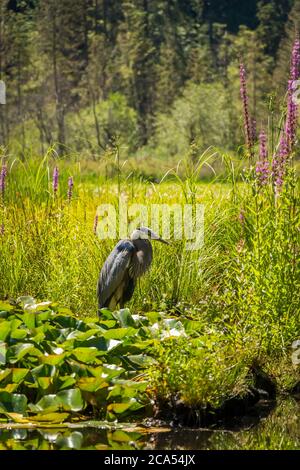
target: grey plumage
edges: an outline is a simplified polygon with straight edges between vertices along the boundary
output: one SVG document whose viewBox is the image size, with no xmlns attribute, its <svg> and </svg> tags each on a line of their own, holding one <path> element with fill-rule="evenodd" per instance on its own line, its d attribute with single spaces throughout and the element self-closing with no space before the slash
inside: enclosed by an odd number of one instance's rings
<svg viewBox="0 0 300 470">
<path fill-rule="evenodd" d="M 151 230 L 146 227 L 136 229 L 129 239 L 119 241 L 106 260 L 100 273 L 97 288 L 98 303 L 99 309 L 104 308 L 115 309 L 118 304 L 122 309 L 124 304 L 132 298 L 134 291 L 137 279 L 145 273 L 149 268 L 151 264 L 153 255 L 152 246 L 149 238 L 165 243 L 169 243 L 161 239 Z"/>
</svg>

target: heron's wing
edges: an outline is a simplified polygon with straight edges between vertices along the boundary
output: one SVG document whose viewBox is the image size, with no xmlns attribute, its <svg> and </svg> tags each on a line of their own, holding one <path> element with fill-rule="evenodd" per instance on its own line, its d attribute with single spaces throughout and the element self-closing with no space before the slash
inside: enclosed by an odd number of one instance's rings
<svg viewBox="0 0 300 470">
<path fill-rule="evenodd" d="M 106 260 L 101 271 L 97 287 L 97 293 L 100 305 L 104 306 L 107 301 L 114 293 L 123 280 L 126 273 L 129 267 L 135 248 L 133 244 L 130 240 L 121 240 L 112 251 Z"/>
</svg>

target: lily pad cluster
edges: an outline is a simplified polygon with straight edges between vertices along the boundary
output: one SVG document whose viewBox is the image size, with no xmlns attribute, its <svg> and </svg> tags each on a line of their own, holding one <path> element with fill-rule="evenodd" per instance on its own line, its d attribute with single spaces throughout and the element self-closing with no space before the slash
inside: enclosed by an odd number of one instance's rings
<svg viewBox="0 0 300 470">
<path fill-rule="evenodd" d="M 147 316 L 132 315 L 127 308 L 114 313 L 102 309 L 101 318 L 78 319 L 71 311 L 50 302 L 37 303 L 30 297 L 21 297 L 16 303 L 0 302 L 0 421 L 8 420 L 20 423 L 36 422 L 60 423 L 70 418 L 90 413 L 97 414 L 98 418 L 113 421 L 126 418 L 144 407 L 149 403 L 145 370 L 155 360 L 148 354 L 158 333 L 156 323 L 158 313 Z"/>
<path fill-rule="evenodd" d="M 12 429 L 3 429 L 0 433 L 0 451 L 5 450 L 101 450 L 134 450 L 142 448 L 145 440 L 149 431 L 142 429 L 142 433 L 131 430 L 97 428 L 97 427 L 90 426 L 89 422 L 73 425 L 78 426 L 87 424 L 87 427 L 83 428 L 79 427 L 74 429 L 62 428 Z"/>
</svg>

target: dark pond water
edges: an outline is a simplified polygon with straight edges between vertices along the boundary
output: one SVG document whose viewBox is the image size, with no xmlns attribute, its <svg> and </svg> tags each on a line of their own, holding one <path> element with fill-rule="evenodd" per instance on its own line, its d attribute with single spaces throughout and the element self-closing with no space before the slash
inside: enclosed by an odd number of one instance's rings
<svg viewBox="0 0 300 470">
<path fill-rule="evenodd" d="M 208 429 L 194 429 L 180 428 L 174 429 L 166 427 L 150 428 L 128 425 L 118 429 L 103 429 L 103 424 L 92 422 L 73 425 L 69 428 L 35 429 L 0 429 L 0 450 L 71 449 L 112 450 L 121 449 L 173 450 L 254 449 L 300 449 L 300 403 L 293 399 L 289 399 L 278 403 L 275 407 L 268 403 L 242 419 L 236 420 Z"/>
</svg>

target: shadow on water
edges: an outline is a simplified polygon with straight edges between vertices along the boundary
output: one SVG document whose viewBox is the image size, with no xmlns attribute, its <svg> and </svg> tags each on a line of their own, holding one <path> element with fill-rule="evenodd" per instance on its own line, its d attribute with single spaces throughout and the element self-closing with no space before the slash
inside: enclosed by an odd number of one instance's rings
<svg viewBox="0 0 300 470">
<path fill-rule="evenodd" d="M 67 429 L 0 429 L 0 450 L 31 450 L 38 449 L 42 450 L 75 449 L 115 450 L 119 449 L 178 450 L 190 450 L 253 449 L 300 449 L 300 405 L 295 399 L 289 398 L 277 404 L 275 408 L 269 403 L 265 403 L 248 415 L 238 420 L 231 420 L 208 429 L 166 428 L 149 428 L 141 426 L 112 430 L 103 429 L 95 423 L 81 423 L 77 429 L 75 425 Z"/>
</svg>

